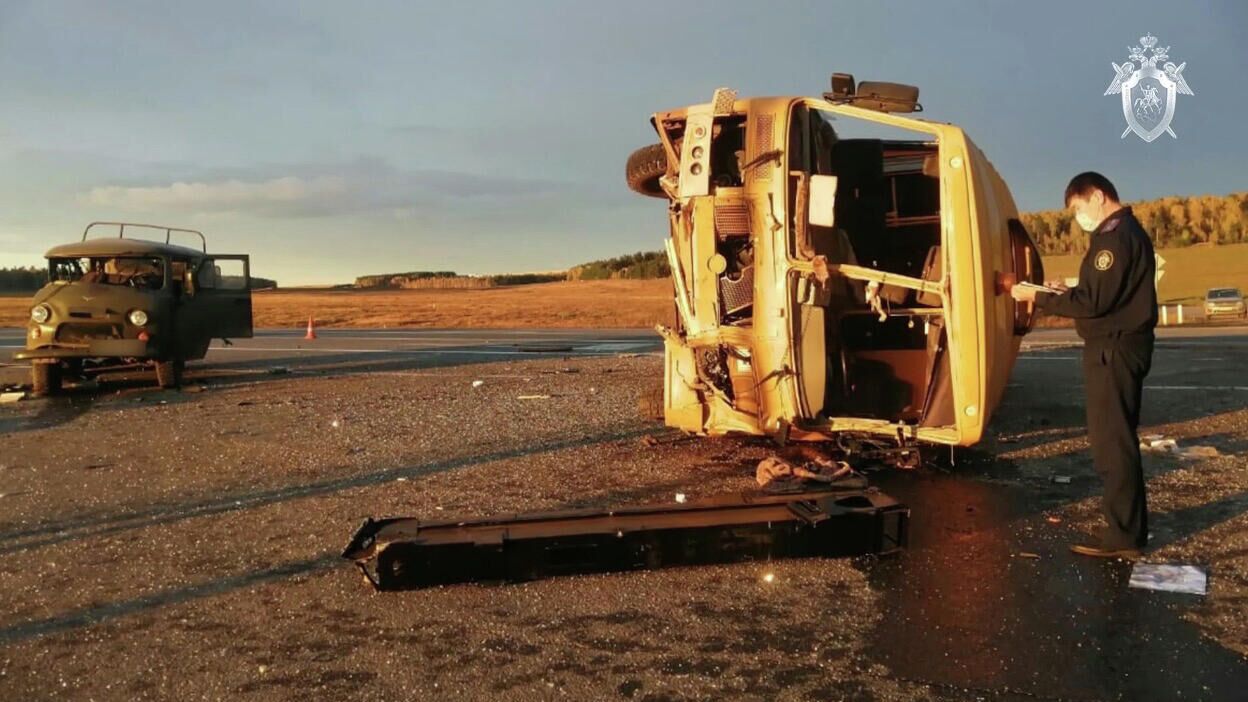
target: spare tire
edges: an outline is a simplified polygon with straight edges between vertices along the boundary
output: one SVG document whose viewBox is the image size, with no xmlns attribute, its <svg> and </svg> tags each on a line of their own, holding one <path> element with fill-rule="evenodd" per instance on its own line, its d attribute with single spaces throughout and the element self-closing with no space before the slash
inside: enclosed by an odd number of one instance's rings
<svg viewBox="0 0 1248 702">
<path fill-rule="evenodd" d="M 655 144 L 638 149 L 628 158 L 626 166 L 626 181 L 629 188 L 640 194 L 653 197 L 667 197 L 659 184 L 659 180 L 667 171 L 667 155 L 663 144 Z"/>
</svg>

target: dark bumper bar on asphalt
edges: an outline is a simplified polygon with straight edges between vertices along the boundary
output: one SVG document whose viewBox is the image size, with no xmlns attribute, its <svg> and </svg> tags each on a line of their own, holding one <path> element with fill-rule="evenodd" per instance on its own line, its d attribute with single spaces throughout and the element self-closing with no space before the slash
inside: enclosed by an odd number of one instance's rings
<svg viewBox="0 0 1248 702">
<path fill-rule="evenodd" d="M 683 503 L 501 516 L 496 518 L 428 521 L 412 518 L 366 519 L 341 555 L 357 564 L 376 589 L 394 590 L 473 581 L 522 581 L 560 575 L 622 571 L 782 558 L 825 557 L 891 553 L 906 545 L 909 509 L 890 497 L 873 489 L 834 490 L 781 495 L 744 493 L 724 495 Z"/>
</svg>

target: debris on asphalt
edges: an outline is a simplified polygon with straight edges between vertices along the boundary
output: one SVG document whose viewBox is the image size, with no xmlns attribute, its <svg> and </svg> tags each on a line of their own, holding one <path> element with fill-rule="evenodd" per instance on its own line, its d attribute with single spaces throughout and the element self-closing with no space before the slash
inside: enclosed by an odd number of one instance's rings
<svg viewBox="0 0 1248 702">
<path fill-rule="evenodd" d="M 1220 456 L 1219 450 L 1212 446 L 1200 445 L 1198 446 L 1192 446 L 1182 449 L 1179 453 L 1180 458 L 1211 458 Z"/>
<path fill-rule="evenodd" d="M 696 438 L 696 435 L 686 434 L 680 434 L 663 438 L 657 437 L 647 433 L 638 440 L 644 446 L 652 448 L 662 445 L 690 441 Z"/>
<path fill-rule="evenodd" d="M 1217 457 L 1221 454 L 1214 446 L 1201 445 L 1180 447 L 1176 440 L 1159 435 L 1154 434 L 1140 437 L 1140 447 L 1143 452 L 1174 455 L 1184 459 L 1207 458 Z"/>
<path fill-rule="evenodd" d="M 25 398 L 26 393 L 21 391 L 16 392 L 8 392 L 0 393 L 0 404 L 4 404 L 17 402 Z"/>
<path fill-rule="evenodd" d="M 341 421 L 337 419 L 333 419 L 331 423 L 331 427 L 334 428 L 339 428 L 341 425 Z"/>
<path fill-rule="evenodd" d="M 1028 559 L 1037 560 L 1042 557 L 1037 553 L 1031 552 L 1020 552 L 1016 555 L 1021 558 Z"/>
<path fill-rule="evenodd" d="M 1200 595 L 1206 595 L 1208 579 L 1204 568 L 1191 565 L 1176 565 L 1136 563 L 1133 568 L 1128 585 L 1132 588 Z"/>
<path fill-rule="evenodd" d="M 674 566 L 727 564 L 745 561 L 893 553 L 906 545 L 909 508 L 877 490 L 855 489 L 760 496 L 736 491 L 700 498 L 696 503 L 631 505 L 439 520 L 416 517 L 365 518 L 341 555 L 356 564 L 375 590 L 405 590 L 481 581 L 521 582 L 567 575 L 641 570 L 654 571 Z"/>
<path fill-rule="evenodd" d="M 1052 524 L 1060 524 L 1063 520 L 1059 517 L 1055 516 L 1048 516 L 1047 521 Z"/>
<path fill-rule="evenodd" d="M 1159 435 L 1152 435 L 1141 438 L 1140 446 L 1141 450 L 1153 453 L 1177 453 L 1179 449 L 1176 441 Z"/>
<path fill-rule="evenodd" d="M 1071 476 L 1061 475 L 1054 475 L 1052 478 L 1052 482 L 1058 484 L 1071 484 L 1072 480 Z"/>
<path fill-rule="evenodd" d="M 478 388 L 484 385 L 484 381 L 482 380 L 474 380 L 471 385 L 474 388 Z"/>
<path fill-rule="evenodd" d="M 547 394 L 533 394 L 529 395 L 521 395 L 516 398 L 519 400 L 538 400 L 551 399 L 552 396 Z"/>
<path fill-rule="evenodd" d="M 686 502 L 687 498 L 686 494 L 682 493 L 675 493 L 675 501 L 682 504 Z"/>
<path fill-rule="evenodd" d="M 841 461 L 821 460 L 812 461 L 802 465 L 796 465 L 780 457 L 773 456 L 762 459 L 756 468 L 755 477 L 759 486 L 768 489 L 773 489 L 801 485 L 808 482 L 831 483 L 854 474 L 849 464 Z"/>
<path fill-rule="evenodd" d="M 273 375 L 283 375 L 288 374 L 291 372 L 289 367 L 283 366 L 277 366 L 273 367 L 270 367 L 267 371 L 268 374 Z"/>
</svg>

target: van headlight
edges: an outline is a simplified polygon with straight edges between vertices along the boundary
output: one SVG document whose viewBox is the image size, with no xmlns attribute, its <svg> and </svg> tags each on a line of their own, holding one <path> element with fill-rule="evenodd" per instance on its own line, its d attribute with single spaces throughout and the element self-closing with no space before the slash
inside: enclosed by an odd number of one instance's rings
<svg viewBox="0 0 1248 702">
<path fill-rule="evenodd" d="M 30 315 L 32 321 L 38 324 L 46 323 L 51 318 L 51 309 L 45 304 L 41 304 L 32 308 Z"/>
<path fill-rule="evenodd" d="M 145 311 L 136 309 L 129 312 L 128 317 L 129 322 L 133 325 L 139 327 L 145 326 L 149 320 L 148 315 Z"/>
</svg>

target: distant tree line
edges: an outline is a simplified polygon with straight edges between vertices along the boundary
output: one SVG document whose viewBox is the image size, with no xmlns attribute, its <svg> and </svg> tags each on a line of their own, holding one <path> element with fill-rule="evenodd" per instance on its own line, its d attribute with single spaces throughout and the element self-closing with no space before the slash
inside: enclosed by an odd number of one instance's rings
<svg viewBox="0 0 1248 702">
<path fill-rule="evenodd" d="M 568 271 L 568 279 L 573 280 L 636 279 L 664 278 L 670 276 L 670 269 L 665 252 L 639 252 L 629 255 L 586 263 L 574 267 Z"/>
<path fill-rule="evenodd" d="M 0 292 L 34 292 L 46 284 L 48 279 L 47 269 L 32 267 L 17 267 L 13 268 L 0 268 Z"/>
<path fill-rule="evenodd" d="M 1248 243 L 1248 191 L 1225 195 L 1171 196 L 1144 202 L 1129 203 L 1138 219 L 1151 236 L 1156 248 L 1171 248 L 1202 244 Z M 1087 250 L 1089 234 L 1079 228 L 1069 210 L 1048 210 L 1022 214 L 1021 219 L 1042 253 L 1047 255 L 1081 253 Z"/>
<path fill-rule="evenodd" d="M 443 278 L 456 278 L 461 277 L 453 271 L 411 271 L 409 272 L 361 276 L 356 278 L 354 286 L 358 288 L 398 288 L 409 282 Z"/>
<path fill-rule="evenodd" d="M 566 274 L 561 272 L 555 272 L 553 273 L 537 273 L 503 274 L 488 276 L 495 284 L 500 286 L 519 285 L 554 282 L 566 279 Z"/>
<path fill-rule="evenodd" d="M 486 276 L 472 276 L 460 275 L 452 271 L 417 271 L 415 272 L 362 276 L 357 278 L 353 287 L 373 289 L 428 289 L 432 288 L 461 289 L 485 288 L 561 281 L 567 277 L 564 272 L 539 273 L 502 274 Z"/>
</svg>

